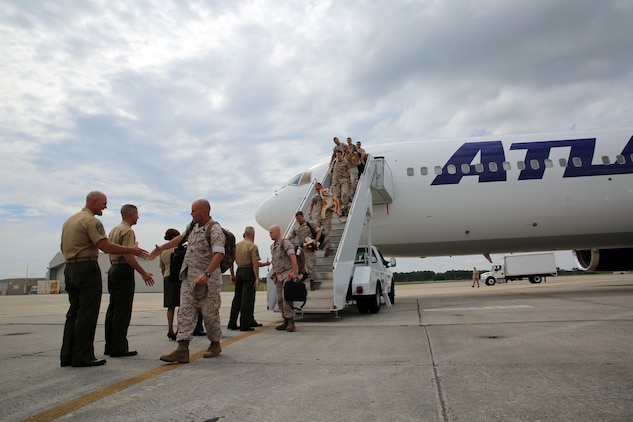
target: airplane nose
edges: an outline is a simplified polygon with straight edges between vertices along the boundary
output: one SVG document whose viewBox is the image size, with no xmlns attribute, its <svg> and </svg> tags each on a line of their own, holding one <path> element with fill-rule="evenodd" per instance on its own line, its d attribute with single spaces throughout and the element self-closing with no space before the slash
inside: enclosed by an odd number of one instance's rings
<svg viewBox="0 0 633 422">
<path fill-rule="evenodd" d="M 260 205 L 255 212 L 255 219 L 260 226 L 266 230 L 268 230 L 272 224 L 271 203 L 271 199 L 269 198 Z"/>
</svg>

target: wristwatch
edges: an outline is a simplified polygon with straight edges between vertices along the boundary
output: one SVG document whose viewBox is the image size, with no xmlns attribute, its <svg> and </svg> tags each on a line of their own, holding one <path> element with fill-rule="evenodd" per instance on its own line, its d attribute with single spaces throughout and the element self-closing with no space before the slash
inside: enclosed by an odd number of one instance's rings
<svg viewBox="0 0 633 422">
<path fill-rule="evenodd" d="M 204 273 L 206 277 L 207 275 L 207 278 L 210 278 L 211 274 L 210 272 L 206 272 Z"/>
</svg>

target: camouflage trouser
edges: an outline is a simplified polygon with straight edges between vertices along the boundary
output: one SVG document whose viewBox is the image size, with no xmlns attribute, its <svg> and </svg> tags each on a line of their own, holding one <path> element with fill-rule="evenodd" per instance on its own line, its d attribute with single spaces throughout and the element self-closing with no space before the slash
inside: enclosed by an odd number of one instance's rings
<svg viewBox="0 0 633 422">
<path fill-rule="evenodd" d="M 299 261 L 301 261 L 301 264 L 299 264 L 299 273 L 308 274 L 306 280 L 314 280 L 314 273 L 316 266 L 316 254 L 313 249 L 309 249 L 303 248 L 303 252 L 299 256 Z"/>
<path fill-rule="evenodd" d="M 354 167 L 350 169 L 350 202 L 354 198 L 357 187 L 357 186 L 359 179 L 359 174 L 358 167 Z"/>
<path fill-rule="evenodd" d="M 333 213 L 331 210 L 326 210 L 325 214 L 326 218 L 322 218 L 319 212 L 316 219 L 318 227 L 323 227 L 325 231 L 324 235 L 325 239 L 321 237 L 320 241 L 323 245 L 324 242 L 324 248 L 330 248 L 330 239 L 329 235 L 331 231 L 332 227 L 332 221 L 331 221 Z"/>
<path fill-rule="evenodd" d="M 183 280 L 180 291 L 180 306 L 178 310 L 178 330 L 177 341 L 186 340 L 190 341 L 197 322 L 198 314 L 198 309 L 202 313 L 204 324 L 207 334 L 207 338 L 211 341 L 220 341 L 222 334 L 219 310 L 221 305 L 220 286 L 207 284 L 196 284 L 191 280 Z M 191 288 L 195 285 L 194 289 Z"/>
<path fill-rule="evenodd" d="M 278 306 L 281 312 L 283 317 L 286 318 L 294 319 L 295 315 L 295 311 L 292 307 L 292 302 L 286 302 L 283 297 L 284 297 L 283 292 L 283 288 L 284 280 L 276 280 L 275 283 L 277 296 L 277 300 Z"/>
<path fill-rule="evenodd" d="M 340 203 L 341 209 L 346 209 L 349 204 L 350 199 L 349 196 L 349 177 L 345 176 L 335 176 L 332 181 L 332 194 L 339 199 Z"/>
</svg>

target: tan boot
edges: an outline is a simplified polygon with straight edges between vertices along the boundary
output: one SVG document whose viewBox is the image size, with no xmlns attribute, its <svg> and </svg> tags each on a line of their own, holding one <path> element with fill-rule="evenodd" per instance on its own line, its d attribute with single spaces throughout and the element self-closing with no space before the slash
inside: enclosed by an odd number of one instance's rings
<svg viewBox="0 0 633 422">
<path fill-rule="evenodd" d="M 212 341 L 206 352 L 203 356 L 205 358 L 211 358 L 216 356 L 220 354 L 222 350 L 221 346 L 219 341 Z"/>
<path fill-rule="evenodd" d="M 164 355 L 160 356 L 160 360 L 167 362 L 185 363 L 189 363 L 190 359 L 189 354 L 189 348 L 188 350 L 189 341 L 183 340 L 178 341 L 178 345 L 177 349 L 172 352 L 172 353 L 168 355 Z"/>
<path fill-rule="evenodd" d="M 295 330 L 295 326 L 294 319 L 288 319 L 288 323 L 286 329 L 287 332 L 294 332 Z"/>
<path fill-rule="evenodd" d="M 284 322 L 280 325 L 274 328 L 277 330 L 279 330 L 281 331 L 286 329 L 288 325 L 288 318 L 284 318 Z"/>
</svg>

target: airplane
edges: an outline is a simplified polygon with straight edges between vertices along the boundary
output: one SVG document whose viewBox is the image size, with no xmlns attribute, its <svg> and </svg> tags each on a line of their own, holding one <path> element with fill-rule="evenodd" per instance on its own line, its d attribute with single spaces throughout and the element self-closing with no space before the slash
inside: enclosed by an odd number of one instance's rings
<svg viewBox="0 0 633 422">
<path fill-rule="evenodd" d="M 392 176 L 392 200 L 374 202 L 371 218 L 372 243 L 386 255 L 401 257 L 426 257 L 559 250 L 573 250 L 579 268 L 588 271 L 633 270 L 633 128 L 600 130 L 577 130 L 553 133 L 501 136 L 494 135 L 469 138 L 396 142 L 373 146 L 366 151 L 373 157 L 382 157 Z M 255 214 L 256 222 L 266 229 L 275 223 L 283 229 L 293 222 L 294 213 L 316 182 L 324 179 L 329 166 L 329 158 L 297 174 L 261 204 Z"/>
</svg>

